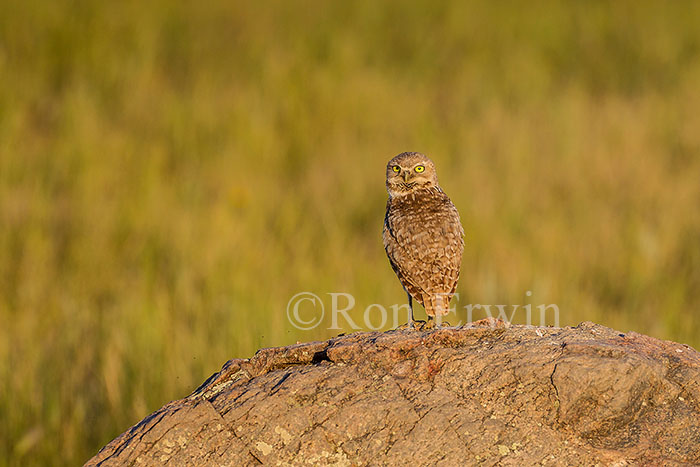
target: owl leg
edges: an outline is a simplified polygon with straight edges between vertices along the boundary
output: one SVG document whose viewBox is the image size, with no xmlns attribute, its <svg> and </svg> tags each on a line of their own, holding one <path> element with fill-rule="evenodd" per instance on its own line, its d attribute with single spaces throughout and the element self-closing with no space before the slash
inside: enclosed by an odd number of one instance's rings
<svg viewBox="0 0 700 467">
<path fill-rule="evenodd" d="M 414 327 L 413 303 L 411 294 L 407 292 L 406 291 L 407 294 L 409 310 L 409 313 L 407 326 L 409 329 L 413 329 Z"/>
<path fill-rule="evenodd" d="M 428 297 L 425 301 L 426 311 L 428 316 L 428 320 L 425 326 L 426 329 L 438 329 L 442 327 L 442 325 L 450 326 L 451 325 L 442 319 L 443 315 L 447 315 L 448 313 L 447 303 L 445 303 L 445 298 L 443 294 L 436 294 Z"/>
<path fill-rule="evenodd" d="M 415 329 L 415 323 L 424 323 L 421 321 L 417 321 L 414 319 L 413 308 L 413 299 L 410 293 L 406 292 L 408 300 L 409 311 L 407 323 L 398 327 L 399 330 L 407 329 L 411 330 Z M 423 328 L 420 325 L 419 328 Z"/>
<path fill-rule="evenodd" d="M 433 296 L 429 294 L 423 294 L 423 304 L 425 308 L 427 316 L 427 321 L 425 325 L 424 324 L 424 329 L 428 329 L 428 330 L 436 328 L 435 314 L 436 316 L 435 304 L 434 306 Z"/>
</svg>

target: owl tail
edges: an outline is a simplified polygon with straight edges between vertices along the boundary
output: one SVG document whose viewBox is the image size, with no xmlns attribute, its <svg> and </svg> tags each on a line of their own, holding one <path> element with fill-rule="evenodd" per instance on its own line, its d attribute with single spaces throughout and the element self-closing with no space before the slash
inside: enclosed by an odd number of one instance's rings
<svg viewBox="0 0 700 467">
<path fill-rule="evenodd" d="M 441 293 L 437 294 L 432 294 L 425 298 L 424 305 L 426 312 L 428 316 L 443 316 L 449 314 L 449 303 L 451 298 L 453 294 L 445 293 Z"/>
</svg>

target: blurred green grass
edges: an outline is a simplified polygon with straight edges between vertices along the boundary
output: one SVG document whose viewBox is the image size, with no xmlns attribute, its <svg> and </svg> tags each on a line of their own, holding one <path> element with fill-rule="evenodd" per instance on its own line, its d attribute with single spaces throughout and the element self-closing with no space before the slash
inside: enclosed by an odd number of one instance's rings
<svg viewBox="0 0 700 467">
<path fill-rule="evenodd" d="M 403 150 L 425 151 L 436 161 L 442 185 L 459 208 L 467 234 L 459 303 L 526 303 L 525 291 L 532 290 L 531 303 L 558 303 L 562 326 L 587 320 L 700 346 L 700 4 L 688 2 L 321 2 L 114 2 L 0 2 L 0 465 L 71 465 L 84 461 L 112 438 L 169 400 L 184 397 L 229 358 L 250 356 L 257 348 L 331 337 L 334 330 L 297 331 L 285 319 L 287 300 L 299 291 L 352 293 L 358 302 L 351 316 L 359 318 L 367 305 L 403 303 L 404 295 L 384 256 L 380 234 L 385 202 L 384 163 Z"/>
</svg>

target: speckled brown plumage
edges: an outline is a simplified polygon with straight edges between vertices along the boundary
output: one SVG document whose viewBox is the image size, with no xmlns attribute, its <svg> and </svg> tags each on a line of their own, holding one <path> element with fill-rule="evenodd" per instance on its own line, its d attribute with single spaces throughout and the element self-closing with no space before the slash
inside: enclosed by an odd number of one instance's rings
<svg viewBox="0 0 700 467">
<path fill-rule="evenodd" d="M 387 166 L 387 188 L 389 195 L 384 223 L 383 236 L 384 247 L 392 267 L 409 296 L 409 306 L 412 298 L 424 306 L 429 317 L 448 314 L 449 304 L 457 285 L 464 243 L 464 233 L 457 209 L 439 186 L 433 162 L 421 153 L 403 153 L 390 160 Z"/>
</svg>

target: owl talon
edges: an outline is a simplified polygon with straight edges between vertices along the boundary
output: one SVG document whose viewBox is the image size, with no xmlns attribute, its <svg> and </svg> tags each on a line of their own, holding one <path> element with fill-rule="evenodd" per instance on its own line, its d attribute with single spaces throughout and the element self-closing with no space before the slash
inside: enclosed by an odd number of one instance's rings
<svg viewBox="0 0 700 467">
<path fill-rule="evenodd" d="M 453 326 L 449 323 L 449 322 L 441 320 L 439 324 L 440 325 L 436 325 L 436 328 L 451 327 Z"/>
<path fill-rule="evenodd" d="M 397 330 L 422 330 L 426 323 L 425 321 L 417 320 L 412 320 L 403 325 L 397 327 Z"/>
<path fill-rule="evenodd" d="M 439 329 L 445 327 L 451 327 L 451 324 L 449 322 L 435 319 L 435 317 L 430 317 L 429 315 L 428 320 L 428 322 L 424 325 L 422 329 L 427 330 Z"/>
</svg>

